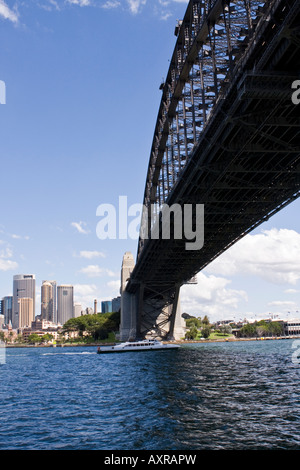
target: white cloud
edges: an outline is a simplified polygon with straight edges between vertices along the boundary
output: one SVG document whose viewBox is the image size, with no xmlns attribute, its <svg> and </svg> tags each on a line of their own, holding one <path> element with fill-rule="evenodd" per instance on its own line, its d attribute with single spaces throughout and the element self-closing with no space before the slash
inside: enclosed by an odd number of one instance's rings
<svg viewBox="0 0 300 470">
<path fill-rule="evenodd" d="M 94 284 L 75 284 L 74 287 L 74 299 L 76 303 L 81 303 L 83 309 L 87 307 L 89 307 L 93 308 L 94 303 L 94 299 L 97 299 L 99 292 L 97 286 Z"/>
<path fill-rule="evenodd" d="M 120 280 L 113 280 L 108 282 L 107 281 L 107 286 L 117 291 L 117 294 L 120 290 Z"/>
<path fill-rule="evenodd" d="M 89 230 L 85 228 L 83 228 L 87 226 L 88 225 L 84 222 L 80 221 L 81 222 L 72 222 L 71 225 L 72 226 L 76 228 L 78 232 L 84 234 L 88 234 L 89 232 Z"/>
<path fill-rule="evenodd" d="M 181 304 L 181 310 L 193 315 L 202 317 L 206 314 L 211 321 L 222 318 L 227 318 L 232 317 L 233 313 L 237 310 L 241 301 L 246 301 L 248 300 L 246 292 L 241 290 L 235 290 L 228 287 L 231 282 L 230 280 L 212 275 L 207 275 L 202 272 L 197 274 L 198 284 L 186 285 L 182 286 L 180 294 Z"/>
<path fill-rule="evenodd" d="M 22 239 L 29 240 L 30 237 L 28 236 L 24 236 L 24 237 L 21 235 L 16 234 L 13 234 L 10 236 L 14 239 Z"/>
<path fill-rule="evenodd" d="M 74 294 L 80 296 L 88 296 L 93 295 L 95 294 L 97 290 L 97 286 L 94 284 L 75 284 L 74 287 Z"/>
<path fill-rule="evenodd" d="M 286 300 L 276 300 L 269 302 L 268 305 L 272 311 L 274 314 L 274 312 L 278 314 L 283 318 L 287 316 L 287 314 L 291 314 L 296 317 L 299 317 L 299 305 L 297 302 Z"/>
<path fill-rule="evenodd" d="M 96 258 L 98 257 L 105 258 L 106 255 L 102 252 L 96 251 L 80 251 L 79 256 L 79 257 L 89 259 Z"/>
<path fill-rule="evenodd" d="M 109 0 L 107 1 L 106 2 L 106 3 L 102 5 L 102 8 L 105 9 L 111 9 L 116 8 L 122 5 L 120 3 L 118 0 Z"/>
<path fill-rule="evenodd" d="M 49 0 L 49 2 L 56 10 L 60 10 L 60 8 L 56 0 Z"/>
<path fill-rule="evenodd" d="M 109 277 L 116 277 L 120 274 L 109 269 L 103 268 L 98 265 L 89 265 L 85 267 L 84 267 L 79 270 L 79 272 L 84 274 L 88 276 L 89 277 L 99 277 L 103 275 L 105 275 Z"/>
<path fill-rule="evenodd" d="M 0 258 L 2 258 L 7 259 L 12 257 L 13 253 L 10 247 L 6 247 L 5 249 L 0 251 Z"/>
<path fill-rule="evenodd" d="M 272 301 L 267 304 L 272 307 L 289 308 L 295 308 L 296 305 L 295 302 L 291 301 L 280 301 L 276 300 L 278 301 Z"/>
<path fill-rule="evenodd" d="M 7 19 L 13 22 L 13 23 L 17 23 L 18 21 L 18 14 L 14 11 L 10 9 L 7 5 L 4 0 L 0 0 L 0 16 L 1 16 L 5 19 Z"/>
<path fill-rule="evenodd" d="M 277 284 L 290 284 L 295 285 L 300 278 L 300 234 L 294 230 L 273 228 L 273 229 L 254 235 L 249 234 L 242 239 L 229 249 L 206 268 L 206 272 L 228 276 L 239 274 L 247 274 L 254 275 L 270 282 Z"/>
<path fill-rule="evenodd" d="M 12 249 L 8 247 L 3 250 L 1 250 L 0 255 L 0 271 L 4 271 L 13 270 L 17 269 L 18 265 L 18 263 L 10 259 L 13 255 Z"/>
<path fill-rule="evenodd" d="M 101 276 L 104 272 L 104 269 L 100 267 L 97 265 L 90 265 L 81 269 L 79 272 L 84 274 L 88 276 L 89 277 L 97 277 Z"/>
<path fill-rule="evenodd" d="M 0 271 L 4 271 L 13 270 L 17 269 L 18 265 L 18 263 L 10 260 L 0 258 Z"/>
<path fill-rule="evenodd" d="M 189 0 L 158 0 L 158 5 L 155 6 L 155 10 L 158 15 L 159 15 L 160 19 L 165 21 L 172 17 L 174 13 L 174 3 L 179 4 L 187 4 Z M 182 15 L 185 14 L 183 10 Z"/>
<path fill-rule="evenodd" d="M 81 7 L 88 6 L 92 5 L 91 4 L 90 0 L 67 0 L 67 3 L 77 5 Z"/>
<path fill-rule="evenodd" d="M 49 11 L 55 10 L 59 11 L 62 9 L 56 0 L 48 0 L 49 4 L 39 3 L 39 7 L 45 10 L 46 11 L 51 12 Z"/>
<path fill-rule="evenodd" d="M 147 3 L 147 0 L 101 0 L 101 2 L 94 0 L 60 0 L 60 4 L 57 0 L 48 0 L 49 4 L 40 4 L 40 7 L 51 12 L 54 9 L 59 10 L 63 10 L 63 6 L 70 5 L 85 7 L 89 6 L 94 7 L 99 7 L 106 10 L 128 9 L 132 15 L 136 15 L 142 12 L 143 8 Z M 161 19 L 165 20 L 174 15 L 174 5 L 187 4 L 189 0 L 151 0 L 148 4 L 153 10 Z M 185 14 L 183 10 L 182 15 Z M 4 0 L 0 0 L 1 3 Z"/>
<path fill-rule="evenodd" d="M 146 4 L 146 0 L 127 0 L 127 2 L 129 6 L 131 13 L 135 14 L 139 13 L 140 7 Z"/>
</svg>

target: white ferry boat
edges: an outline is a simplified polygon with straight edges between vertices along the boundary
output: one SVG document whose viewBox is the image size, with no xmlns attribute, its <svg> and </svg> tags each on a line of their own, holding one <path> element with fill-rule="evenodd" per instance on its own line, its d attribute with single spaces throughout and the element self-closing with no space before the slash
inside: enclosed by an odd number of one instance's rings
<svg viewBox="0 0 300 470">
<path fill-rule="evenodd" d="M 117 344 L 110 346 L 99 346 L 97 350 L 97 354 L 108 353 L 118 352 L 139 351 L 155 350 L 170 349 L 178 349 L 180 346 L 177 344 L 171 344 L 169 343 L 165 344 L 157 340 L 141 340 L 143 341 L 129 342 L 125 342 Z"/>
</svg>

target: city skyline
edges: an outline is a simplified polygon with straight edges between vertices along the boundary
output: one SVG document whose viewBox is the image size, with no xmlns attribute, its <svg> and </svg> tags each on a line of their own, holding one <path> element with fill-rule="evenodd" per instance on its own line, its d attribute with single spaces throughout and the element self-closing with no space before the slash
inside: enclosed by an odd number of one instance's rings
<svg viewBox="0 0 300 470">
<path fill-rule="evenodd" d="M 28 325 L 37 318 L 49 322 L 56 324 L 64 324 L 68 319 L 91 313 L 102 313 L 119 310 L 120 306 L 120 297 L 104 300 L 99 304 L 100 310 L 97 309 L 98 303 L 98 298 L 93 298 L 93 306 L 84 307 L 79 303 L 74 300 L 74 286 L 69 284 L 60 284 L 59 286 L 55 280 L 43 280 L 41 286 L 36 286 L 36 278 L 35 274 L 18 274 L 13 276 L 13 295 L 0 297 L 0 313 L 4 316 L 3 323 L 6 327 L 10 324 L 15 329 L 22 328 Z M 40 292 L 41 303 L 37 305 L 37 292 Z"/>
<path fill-rule="evenodd" d="M 147 167 L 161 93 L 159 86 L 166 74 L 176 38 L 173 34 L 177 22 L 184 14 L 187 1 L 152 2 L 138 1 L 109 2 L 105 1 L 51 0 L 21 2 L 17 0 L 0 0 L 1 38 L 4 46 L 0 54 L 0 79 L 6 84 L 6 103 L 0 106 L 2 163 L 0 241 L 0 299 L 12 293 L 12 275 L 18 272 L 36 272 L 36 284 L 40 286 L 44 279 L 56 279 L 58 284 L 69 283 L 74 286 L 74 301 L 91 308 L 95 297 L 99 302 L 119 296 L 121 262 L 125 252 L 130 251 L 136 257 L 137 241 L 127 237 L 100 241 L 95 230 L 99 219 L 95 213 L 99 204 L 111 204 L 117 207 L 120 196 L 127 196 L 128 205 L 142 203 Z M 300 224 L 299 217 L 300 201 L 296 201 L 238 243 L 198 275 L 198 284 L 181 288 L 181 310 L 198 317 L 206 315 L 213 321 L 225 318 L 253 317 L 270 313 L 295 316 L 300 309 Z M 36 309 L 38 313 L 42 295 L 36 290 Z"/>
</svg>

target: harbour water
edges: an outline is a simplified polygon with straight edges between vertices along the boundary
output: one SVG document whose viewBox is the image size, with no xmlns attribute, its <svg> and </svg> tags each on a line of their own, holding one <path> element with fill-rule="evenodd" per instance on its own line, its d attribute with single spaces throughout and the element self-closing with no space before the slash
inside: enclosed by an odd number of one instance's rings
<svg viewBox="0 0 300 470">
<path fill-rule="evenodd" d="M 300 366 L 293 358 L 293 340 L 270 340 L 266 341 L 243 341 L 216 343 L 186 344 L 178 350 L 98 355 L 94 347 L 36 348 L 7 348 L 5 364 L 0 364 L 1 395 L 0 426 L 0 449 L 52 450 L 211 450 L 300 449 Z"/>
</svg>

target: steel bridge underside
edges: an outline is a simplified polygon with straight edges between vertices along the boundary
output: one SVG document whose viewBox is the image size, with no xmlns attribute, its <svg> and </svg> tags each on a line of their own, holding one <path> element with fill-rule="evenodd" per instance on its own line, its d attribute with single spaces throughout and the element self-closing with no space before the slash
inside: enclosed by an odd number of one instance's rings
<svg viewBox="0 0 300 470">
<path fill-rule="evenodd" d="M 170 206 L 174 204 L 203 204 L 205 213 L 204 244 L 201 250 L 185 250 L 186 239 L 147 239 L 140 253 L 126 289 L 130 293 L 135 293 L 143 284 L 143 297 L 163 298 L 167 291 L 171 303 L 176 295 L 176 288 L 184 284 L 226 250 L 244 236 L 299 196 L 300 183 L 300 107 L 292 103 L 292 82 L 300 77 L 300 7 L 298 6 L 292 15 L 284 16 L 282 12 L 283 1 L 277 3 L 278 7 L 256 36 L 235 68 L 233 76 L 220 95 L 202 133 L 178 179 L 169 194 L 166 203 Z M 295 29 L 299 35 L 290 35 Z"/>
</svg>

